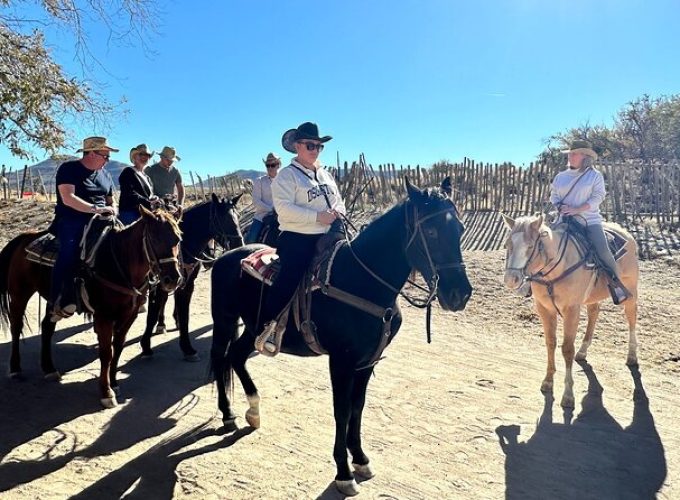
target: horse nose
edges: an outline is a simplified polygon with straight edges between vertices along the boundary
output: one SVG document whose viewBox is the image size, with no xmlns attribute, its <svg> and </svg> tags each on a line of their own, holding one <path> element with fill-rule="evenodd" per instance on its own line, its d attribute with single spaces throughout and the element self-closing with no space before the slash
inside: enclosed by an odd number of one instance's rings
<svg viewBox="0 0 680 500">
<path fill-rule="evenodd" d="M 507 271 L 504 276 L 504 283 L 508 288 L 515 289 L 519 287 L 523 278 L 517 273 L 513 271 Z"/>
<path fill-rule="evenodd" d="M 169 291 L 168 292 L 173 290 L 178 286 L 179 282 L 179 276 L 177 279 L 172 277 L 168 275 L 164 275 L 161 279 L 161 285 L 165 291 Z"/>
</svg>

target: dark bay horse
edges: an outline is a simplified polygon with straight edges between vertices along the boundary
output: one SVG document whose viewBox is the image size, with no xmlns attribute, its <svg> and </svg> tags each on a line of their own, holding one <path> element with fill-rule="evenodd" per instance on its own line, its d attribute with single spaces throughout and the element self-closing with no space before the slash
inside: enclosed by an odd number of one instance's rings
<svg viewBox="0 0 680 500">
<path fill-rule="evenodd" d="M 138 298 L 144 294 L 151 274 L 156 275 L 162 288 L 167 291 L 173 291 L 179 283 L 178 251 L 181 234 L 176 220 L 164 210 L 149 211 L 141 207 L 141 219 L 123 229 L 112 229 L 102 242 L 96 255 L 92 276 L 86 280 L 89 301 L 93 308 L 94 329 L 98 338 L 101 369 L 99 381 L 101 402 L 104 407 L 111 408 L 117 404 L 114 392 L 118 387 L 116 371 L 128 331 L 137 316 L 141 302 Z M 27 303 L 36 291 L 43 297 L 49 297 L 52 268 L 25 259 L 27 245 L 47 231 L 22 233 L 9 242 L 0 253 L 0 322 L 5 328 L 9 322 L 12 339 L 10 366 L 10 376 L 18 377 L 21 372 L 19 345 Z M 51 320 L 51 311 L 46 311 L 42 321 L 41 344 L 41 367 L 47 378 L 59 379 L 60 375 L 52 362 L 51 341 L 56 325 Z"/>
<path fill-rule="evenodd" d="M 328 353 L 336 429 L 333 455 L 337 466 L 336 485 L 346 495 L 358 494 L 358 486 L 348 464 L 348 449 L 356 473 L 365 477 L 373 477 L 369 461 L 362 448 L 360 432 L 367 385 L 374 369 L 370 362 L 383 343 L 382 335 L 390 342 L 401 326 L 401 316 L 396 299 L 413 268 L 419 271 L 445 311 L 463 310 L 472 292 L 465 270 L 459 242 L 463 229 L 456 208 L 449 198 L 434 190 L 421 190 L 407 182 L 408 198 L 371 223 L 349 244 L 336 253 L 330 285 L 370 302 L 385 312 L 381 318 L 331 298 L 318 291 L 312 294 L 312 319 L 316 325 L 320 343 Z M 218 390 L 218 404 L 227 430 L 235 430 L 235 417 L 226 391 L 231 384 L 231 371 L 235 371 L 241 381 L 250 405 L 245 418 L 252 427 L 260 426 L 258 391 L 244 365 L 254 348 L 254 341 L 261 328 L 258 313 L 262 291 L 261 283 L 241 271 L 240 260 L 263 246 L 255 244 L 228 252 L 217 261 L 212 272 L 212 314 L 214 325 L 211 359 Z M 290 319 L 281 352 L 302 356 L 313 355 Z M 238 333 L 239 317 L 246 327 L 239 338 Z"/>
<path fill-rule="evenodd" d="M 221 199 L 213 193 L 211 200 L 192 206 L 183 213 L 179 226 L 182 232 L 182 241 L 180 246 L 182 270 L 184 280 L 182 284 L 175 292 L 175 302 L 174 317 L 179 330 L 179 344 L 186 361 L 199 361 L 198 354 L 191 344 L 189 333 L 190 302 L 193 294 L 195 280 L 200 270 L 200 265 L 209 241 L 214 238 L 225 249 L 243 246 L 243 237 L 240 229 L 236 205 L 243 194 L 230 198 Z M 164 309 L 168 299 L 168 293 L 161 288 L 155 288 L 150 293 L 146 327 L 140 341 L 143 356 L 148 357 L 152 356 L 151 337 L 154 327 L 159 326 L 158 334 L 165 331 Z"/>
</svg>

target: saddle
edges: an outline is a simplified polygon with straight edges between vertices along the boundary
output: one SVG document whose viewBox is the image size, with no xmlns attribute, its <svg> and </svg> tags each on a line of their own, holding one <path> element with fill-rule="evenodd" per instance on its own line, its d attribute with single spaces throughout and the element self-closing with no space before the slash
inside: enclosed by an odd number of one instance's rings
<svg viewBox="0 0 680 500">
<path fill-rule="evenodd" d="M 85 228 L 80 243 L 80 269 L 93 267 L 98 249 L 109 232 L 114 228 L 123 228 L 122 224 L 118 219 L 97 214 L 92 217 Z M 54 267 L 59 249 L 59 241 L 54 234 L 49 232 L 30 243 L 26 248 L 26 259 L 43 266 Z M 78 283 L 76 290 L 79 312 L 87 311 L 94 312 L 89 302 L 82 271 L 78 271 L 74 278 Z"/>
<path fill-rule="evenodd" d="M 569 217 L 565 222 L 558 224 L 558 226 L 566 226 L 566 232 L 576 243 L 580 253 L 586 257 L 586 267 L 591 269 L 603 267 L 598 260 L 595 252 L 593 251 L 591 243 L 587 236 L 586 230 L 584 226 L 573 218 Z M 628 251 L 625 247 L 627 240 L 621 233 L 612 228 L 604 226 L 603 228 L 609 249 L 616 261 L 620 260 Z"/>
</svg>

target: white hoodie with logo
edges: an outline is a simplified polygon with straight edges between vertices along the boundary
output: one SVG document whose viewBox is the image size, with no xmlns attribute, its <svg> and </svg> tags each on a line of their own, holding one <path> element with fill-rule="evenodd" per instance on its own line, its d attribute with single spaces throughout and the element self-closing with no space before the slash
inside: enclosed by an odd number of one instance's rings
<svg viewBox="0 0 680 500">
<path fill-rule="evenodd" d="M 308 169 L 294 159 L 291 164 L 280 171 L 272 182 L 272 196 L 275 209 L 277 213 L 281 231 L 288 231 L 306 234 L 322 234 L 327 232 L 331 226 L 316 222 L 317 213 L 329 209 L 326 198 L 330 204 L 330 208 L 344 214 L 345 206 L 333 177 L 330 173 L 321 167 L 314 170 Z"/>
</svg>

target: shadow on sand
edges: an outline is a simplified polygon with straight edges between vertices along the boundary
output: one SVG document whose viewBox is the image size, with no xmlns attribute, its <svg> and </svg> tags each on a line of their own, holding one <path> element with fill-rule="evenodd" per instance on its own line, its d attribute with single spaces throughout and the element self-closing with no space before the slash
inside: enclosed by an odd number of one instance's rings
<svg viewBox="0 0 680 500">
<path fill-rule="evenodd" d="M 588 381 L 588 390 L 582 401 L 582 410 L 572 424 L 570 411 L 564 413 L 564 423 L 552 423 L 553 394 L 545 394 L 545 406 L 534 435 L 527 442 L 518 442 L 519 425 L 499 426 L 496 430 L 502 450 L 505 454 L 506 499 L 517 499 L 644 499 L 655 498 L 666 477 L 667 469 L 663 446 L 655 426 L 638 367 L 630 367 L 635 387 L 633 395 L 634 410 L 632 423 L 625 429 L 610 415 L 603 405 L 602 395 L 603 390 L 589 364 L 580 362 Z"/>
<path fill-rule="evenodd" d="M 37 460 L 8 460 L 0 466 L 0 492 L 7 491 L 59 470 L 76 457 L 88 458 L 110 454 L 128 448 L 144 439 L 162 435 L 175 427 L 178 420 L 189 413 L 199 403 L 199 396 L 193 392 L 208 382 L 208 362 L 184 363 L 176 338 L 172 336 L 156 347 L 154 359 L 141 359 L 138 355 L 121 367 L 119 380 L 121 385 L 123 404 L 110 419 L 99 437 L 87 447 L 76 451 L 75 446 L 82 441 L 77 435 L 68 436 L 58 427 L 85 415 L 102 411 L 98 401 L 97 373 L 88 381 L 72 383 L 45 382 L 40 375 L 19 383 L 5 379 L 0 384 L 0 400 L 7 402 L 0 413 L 0 456 L 5 457 L 15 448 L 49 432 L 53 434 L 42 440 L 52 439 L 52 445 L 45 445 L 45 453 Z M 149 465 L 153 469 L 166 470 L 169 464 L 179 464 L 177 457 L 193 456 L 192 451 L 169 458 L 170 454 L 198 440 L 195 430 L 153 448 L 131 463 Z M 209 337 L 195 338 L 212 329 L 210 324 L 190 333 L 203 360 L 207 360 L 211 342 Z M 205 451 L 229 445 L 249 432 L 242 430 L 221 442 L 206 447 Z M 58 358 L 66 360 L 81 354 L 80 349 L 70 353 L 71 347 L 60 345 Z M 62 448 L 67 443 L 72 443 L 72 451 L 58 455 L 50 452 L 57 447 Z M 92 353 L 88 351 L 84 365 L 97 359 L 96 347 Z M 114 474 L 132 475 L 125 466 Z M 205 430 L 197 436 L 216 434 L 214 430 Z M 137 479 L 144 475 L 137 469 Z M 128 489 L 129 483 L 118 495 Z"/>
</svg>

